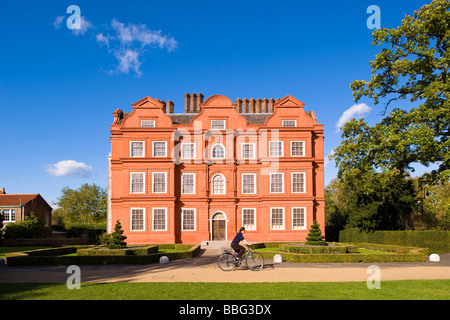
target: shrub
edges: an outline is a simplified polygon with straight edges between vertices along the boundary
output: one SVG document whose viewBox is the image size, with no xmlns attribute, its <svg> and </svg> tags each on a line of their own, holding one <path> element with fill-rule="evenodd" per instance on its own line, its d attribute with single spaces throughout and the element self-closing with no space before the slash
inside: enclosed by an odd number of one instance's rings
<svg viewBox="0 0 450 320">
<path fill-rule="evenodd" d="M 109 249 L 121 249 L 126 247 L 127 243 L 124 240 L 128 237 L 124 236 L 123 237 L 123 232 L 121 224 L 119 220 L 117 220 L 114 231 L 110 236 L 110 239 L 106 236 L 103 237 L 103 240 Z"/>
<path fill-rule="evenodd" d="M 314 222 L 310 229 L 307 237 L 306 238 L 306 245 L 327 245 L 327 244 L 324 240 L 325 236 L 322 233 L 320 226 L 317 222 L 317 220 L 314 220 Z"/>
<path fill-rule="evenodd" d="M 5 239 L 35 238 L 41 238 L 50 237 L 51 233 L 50 229 L 45 227 L 44 221 L 31 213 L 30 215 L 25 217 L 24 220 L 12 223 L 7 223 L 9 224 L 4 227 Z"/>
<path fill-rule="evenodd" d="M 106 232 L 106 224 L 104 223 L 87 223 L 83 224 L 79 224 L 73 225 L 67 229 L 67 233 L 69 237 L 78 238 L 80 238 L 83 234 L 87 234 L 89 239 L 89 242 L 93 244 L 97 244 L 101 235 Z"/>
</svg>

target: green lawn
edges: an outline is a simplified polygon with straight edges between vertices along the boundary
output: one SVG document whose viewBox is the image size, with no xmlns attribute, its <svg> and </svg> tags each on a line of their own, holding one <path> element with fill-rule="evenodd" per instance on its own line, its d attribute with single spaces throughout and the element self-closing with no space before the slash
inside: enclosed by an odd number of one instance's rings
<svg viewBox="0 0 450 320">
<path fill-rule="evenodd" d="M 450 280 L 405 280 L 403 281 L 383 281 L 380 289 L 368 289 L 365 282 L 323 283 L 319 282 L 313 283 L 292 282 L 282 283 L 149 283 L 82 283 L 81 288 L 69 290 L 65 284 L 13 283 L 0 283 L 0 300 L 15 300 L 27 299 L 44 300 L 117 300 L 121 299 L 140 300 L 315 300 L 319 299 L 330 300 L 450 300 Z"/>
</svg>

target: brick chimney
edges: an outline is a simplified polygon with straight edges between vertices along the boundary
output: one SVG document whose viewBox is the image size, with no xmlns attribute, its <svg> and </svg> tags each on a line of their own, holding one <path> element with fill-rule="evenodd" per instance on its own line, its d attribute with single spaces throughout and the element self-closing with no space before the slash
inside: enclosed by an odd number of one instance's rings
<svg viewBox="0 0 450 320">
<path fill-rule="evenodd" d="M 0 188 L 0 194 L 6 194 L 5 188 Z"/>
<path fill-rule="evenodd" d="M 204 98 L 203 94 L 199 93 L 199 94 L 192 93 L 192 94 L 187 93 L 184 95 L 185 105 L 185 113 L 196 113 L 200 112 L 201 107 L 200 106 L 203 102 L 203 98 Z"/>
</svg>

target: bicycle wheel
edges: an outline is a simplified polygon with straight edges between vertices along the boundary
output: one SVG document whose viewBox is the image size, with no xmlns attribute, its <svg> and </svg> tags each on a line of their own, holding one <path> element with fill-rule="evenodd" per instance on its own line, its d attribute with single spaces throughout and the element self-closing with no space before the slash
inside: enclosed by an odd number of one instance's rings
<svg viewBox="0 0 450 320">
<path fill-rule="evenodd" d="M 248 268 L 253 271 L 258 271 L 263 268 L 264 264 L 264 258 L 258 253 L 252 253 L 252 254 L 247 256 L 245 260 Z"/>
<path fill-rule="evenodd" d="M 221 270 L 226 271 L 230 271 L 234 269 L 235 267 L 236 262 L 236 258 L 235 256 L 231 254 L 225 253 L 226 254 L 221 254 L 218 259 L 218 265 Z"/>
</svg>

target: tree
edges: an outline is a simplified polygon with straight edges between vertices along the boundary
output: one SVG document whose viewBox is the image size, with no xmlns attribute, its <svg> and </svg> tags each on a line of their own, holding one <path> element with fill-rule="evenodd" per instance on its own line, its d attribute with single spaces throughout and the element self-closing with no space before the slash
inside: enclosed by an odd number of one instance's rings
<svg viewBox="0 0 450 320">
<path fill-rule="evenodd" d="M 366 177 L 366 181 L 363 185 L 358 179 L 354 180 L 346 181 L 335 178 L 325 190 L 325 207 L 327 234 L 330 229 L 335 232 L 347 228 L 359 228 L 366 231 L 383 230 L 414 229 L 414 215 L 418 209 L 416 180 L 408 177 L 394 176 L 384 182 L 380 179 L 381 173 L 371 172 Z"/>
<path fill-rule="evenodd" d="M 327 245 L 327 244 L 324 240 L 325 236 L 323 235 L 317 220 L 314 220 L 313 225 L 311 225 L 308 235 L 306 238 L 306 245 Z"/>
<path fill-rule="evenodd" d="M 85 224 L 106 223 L 107 201 L 107 194 L 105 189 L 94 184 L 84 184 L 78 189 L 72 189 L 68 187 L 63 188 L 61 197 L 58 200 L 56 204 L 59 208 L 54 210 L 54 223 L 57 224 L 62 222 L 66 228 L 78 224 Z"/>
<path fill-rule="evenodd" d="M 417 163 L 427 166 L 433 163 L 438 165 L 438 169 L 428 174 L 436 181 L 448 181 L 450 174 L 450 83 L 448 77 L 450 62 L 449 34 L 450 26 L 450 0 L 435 0 L 414 12 L 414 16 L 406 16 L 399 27 L 391 29 L 383 28 L 373 32 L 373 45 L 381 46 L 381 52 L 370 63 L 372 70 L 371 81 L 356 80 L 350 85 L 356 102 L 365 97 L 372 100 L 375 105 L 384 102 L 384 117 L 381 122 L 371 127 L 363 120 L 351 120 L 343 128 L 341 145 L 335 149 L 332 156 L 338 165 L 340 177 L 346 180 L 358 179 L 361 184 L 366 185 L 373 170 L 379 170 L 382 183 L 396 176 L 402 177 L 407 171 L 414 171 L 411 165 Z M 409 100 L 410 104 L 393 110 L 386 116 L 387 111 L 392 104 L 403 100 Z"/>
<path fill-rule="evenodd" d="M 124 236 L 123 237 L 124 230 L 123 232 L 121 224 L 119 220 L 117 220 L 114 231 L 109 237 L 104 236 L 103 239 L 104 243 L 108 246 L 109 249 L 121 249 L 126 247 L 127 243 L 124 240 L 128 237 Z"/>
</svg>

